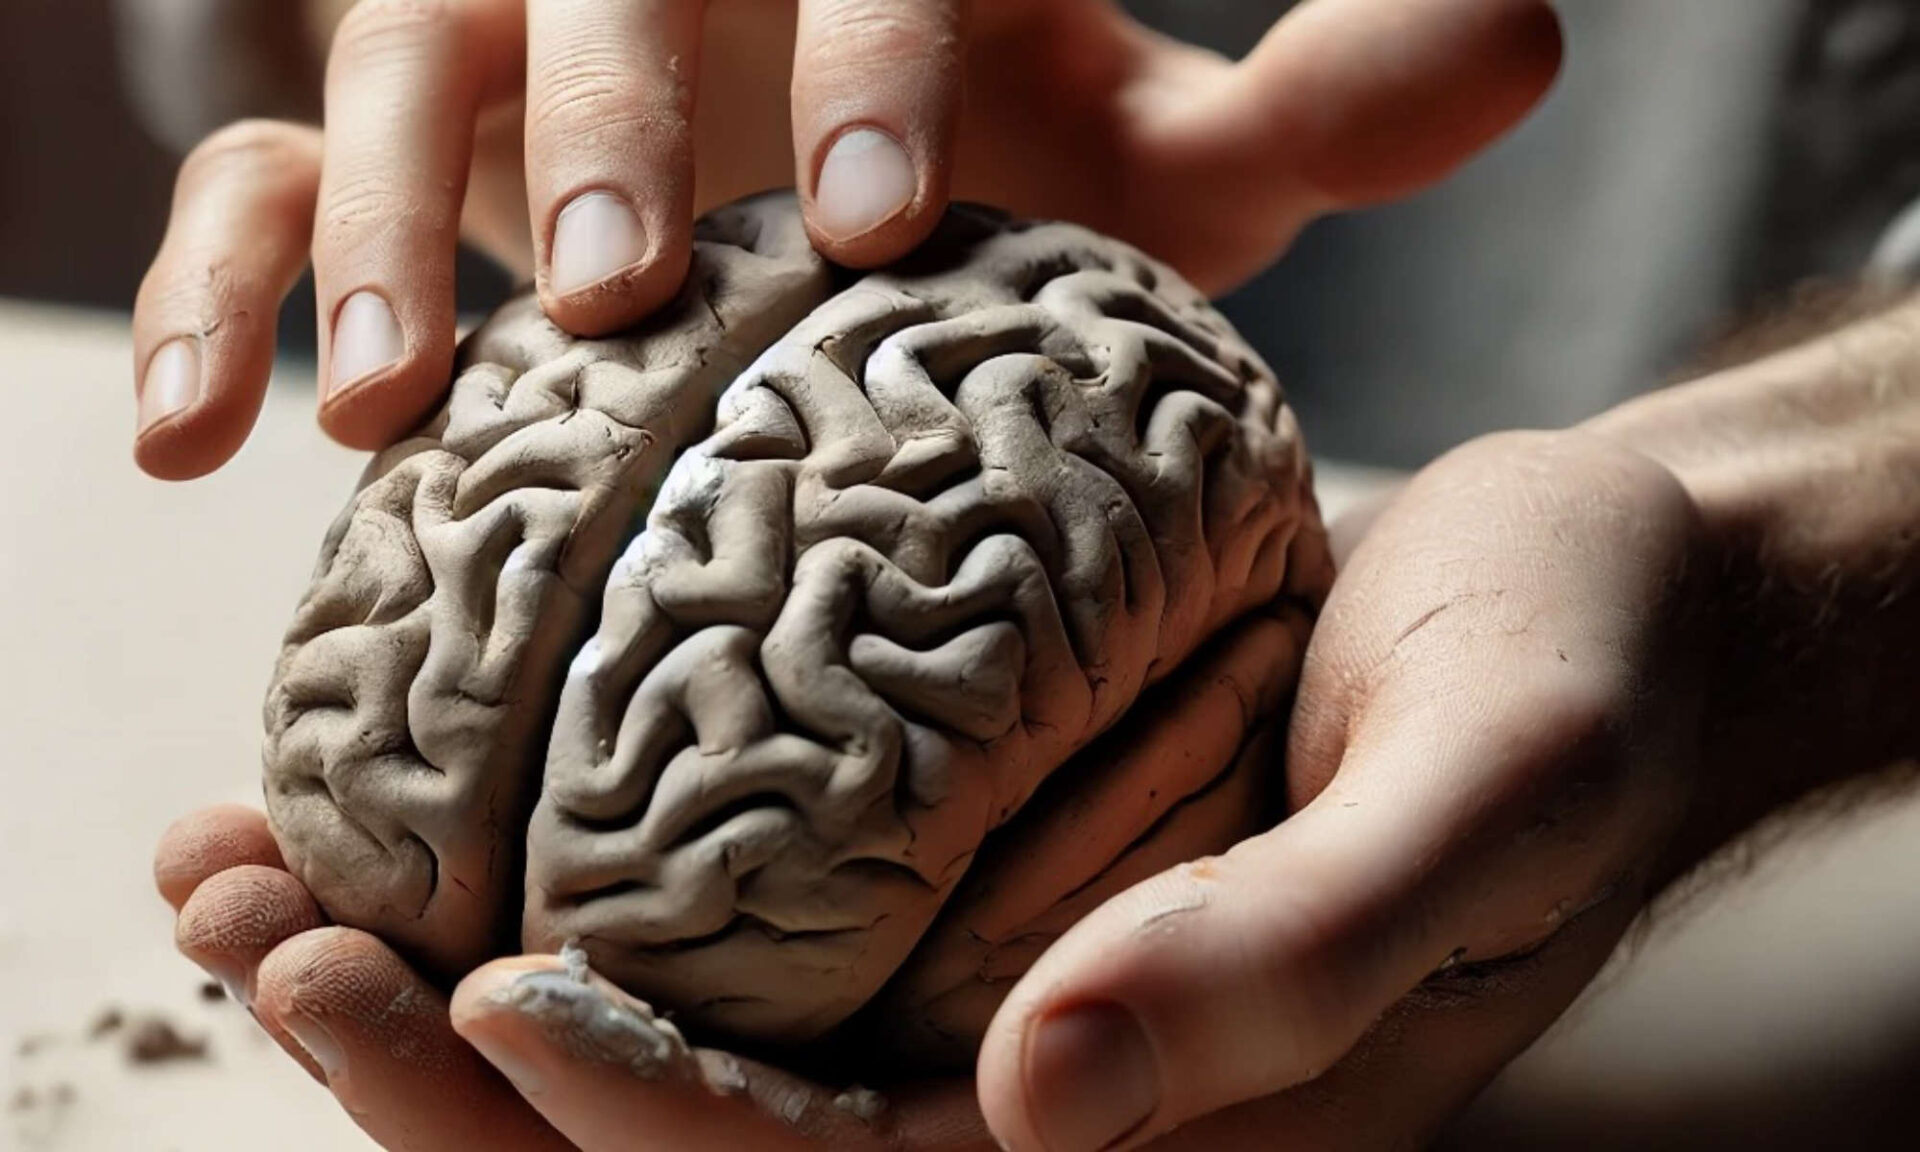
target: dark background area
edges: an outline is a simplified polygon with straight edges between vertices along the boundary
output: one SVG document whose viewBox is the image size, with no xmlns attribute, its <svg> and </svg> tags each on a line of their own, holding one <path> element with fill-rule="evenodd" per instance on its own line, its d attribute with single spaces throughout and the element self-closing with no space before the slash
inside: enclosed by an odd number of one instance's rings
<svg viewBox="0 0 1920 1152">
<path fill-rule="evenodd" d="M 0 294 L 129 308 L 146 261 L 160 241 L 176 162 L 133 118 L 117 66 L 109 0 L 5 0 L 0 3 Z"/>
<path fill-rule="evenodd" d="M 0 296 L 130 310 L 145 268 L 162 239 L 179 158 L 137 114 L 121 59 L 130 27 L 116 18 L 114 0 L 0 0 Z M 310 359 L 316 332 L 311 282 L 304 278 L 281 312 L 280 342 L 284 355 Z M 460 271 L 463 307 L 484 309 L 505 296 L 511 285 L 487 260 L 463 252 Z M 269 14 L 294 12 L 297 0 L 242 0 Z"/>
</svg>

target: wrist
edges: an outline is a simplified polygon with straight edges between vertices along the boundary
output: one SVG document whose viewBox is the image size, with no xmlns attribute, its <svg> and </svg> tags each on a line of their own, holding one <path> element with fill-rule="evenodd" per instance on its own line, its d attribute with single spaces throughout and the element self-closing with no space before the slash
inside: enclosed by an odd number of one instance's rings
<svg viewBox="0 0 1920 1152">
<path fill-rule="evenodd" d="M 1920 678 L 1920 308 L 1908 305 L 1778 356 L 1636 400 L 1584 426 L 1664 465 L 1692 497 L 1701 514 L 1702 611 L 1713 615 L 1717 641 L 1705 664 L 1707 703 L 1701 741 L 1710 780 L 1699 829 L 1689 836 L 1704 851 L 1808 791 L 1920 752 L 1920 726 L 1910 689 Z"/>
</svg>

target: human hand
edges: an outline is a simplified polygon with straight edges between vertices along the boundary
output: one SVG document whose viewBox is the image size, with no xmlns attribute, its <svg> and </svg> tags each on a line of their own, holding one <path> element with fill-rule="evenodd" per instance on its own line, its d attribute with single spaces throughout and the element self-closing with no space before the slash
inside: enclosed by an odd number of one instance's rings
<svg viewBox="0 0 1920 1152">
<path fill-rule="evenodd" d="M 362 0 L 331 37 L 324 131 L 286 123 L 248 122 L 212 135 L 182 166 L 169 230 L 136 301 L 137 463 L 155 476 L 184 479 L 217 469 L 246 439 L 265 393 L 279 303 L 312 256 L 320 316 L 320 424 L 343 444 L 372 449 L 403 435 L 443 395 L 455 338 L 454 249 L 462 232 L 520 273 L 532 272 L 549 316 L 576 335 L 604 334 L 631 324 L 674 294 L 688 266 L 695 214 L 754 190 L 796 183 L 812 240 L 832 260 L 863 267 L 899 257 L 930 232 L 950 196 L 988 201 L 1028 215 L 1072 219 L 1130 240 L 1216 293 L 1267 264 L 1315 214 L 1398 195 L 1438 178 L 1520 117 L 1558 67 L 1559 31 L 1545 0 L 1317 0 L 1291 13 L 1238 65 L 1150 33 L 1103 0 L 716 0 Z"/>
<path fill-rule="evenodd" d="M 1603 961 L 1651 891 L 1684 862 L 1674 854 L 1693 815 L 1719 806 L 1701 742 L 1705 670 L 1718 624 L 1700 588 L 1711 547 L 1692 497 L 1662 465 L 1594 434 L 1504 434 L 1461 449 L 1430 466 L 1378 517 L 1340 573 L 1310 645 L 1291 731 L 1288 770 L 1292 817 L 1224 855 L 1165 872 L 1105 904 L 1063 936 L 1010 993 L 987 1035 L 978 1068 L 982 1107 L 996 1135 L 1013 1148 L 1057 1152 L 1134 1145 L 1174 1127 L 1169 1147 L 1399 1147 L 1430 1134 L 1561 1013 Z"/>
<path fill-rule="evenodd" d="M 262 814 L 229 806 L 200 811 L 177 822 L 163 837 L 155 862 L 156 884 L 178 913 L 176 936 L 181 952 L 219 979 L 285 1050 L 328 1087 L 357 1123 L 382 1146 L 414 1152 L 482 1148 L 519 1152 L 577 1147 L 588 1152 L 624 1152 L 771 1149 L 991 1148 L 968 1081 L 893 1087 L 880 1099 L 843 1094 L 750 1059 L 688 1045 L 643 1005 L 594 975 L 577 976 L 556 956 L 525 956 L 493 961 L 466 977 L 449 999 L 382 942 L 361 931 L 329 925 L 305 887 L 287 870 Z"/>
</svg>

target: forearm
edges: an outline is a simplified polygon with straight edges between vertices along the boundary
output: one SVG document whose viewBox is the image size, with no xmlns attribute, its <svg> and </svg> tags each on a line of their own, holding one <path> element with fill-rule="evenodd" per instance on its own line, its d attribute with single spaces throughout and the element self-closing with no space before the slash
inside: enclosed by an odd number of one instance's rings
<svg viewBox="0 0 1920 1152">
<path fill-rule="evenodd" d="M 1813 788 L 1920 754 L 1920 300 L 1910 302 L 1774 357 L 1641 398 L 1591 421 L 1586 427 L 1661 461 L 1681 479 L 1702 511 L 1710 544 L 1706 582 L 1717 627 L 1708 710 L 1708 757 L 1726 768 L 1725 834 Z"/>
</svg>

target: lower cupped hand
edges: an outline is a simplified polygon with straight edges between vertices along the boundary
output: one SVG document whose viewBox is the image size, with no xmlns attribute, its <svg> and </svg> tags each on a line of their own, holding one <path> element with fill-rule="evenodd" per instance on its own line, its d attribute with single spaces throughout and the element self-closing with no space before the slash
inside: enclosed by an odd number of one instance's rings
<svg viewBox="0 0 1920 1152">
<path fill-rule="evenodd" d="M 1679 482 L 1649 459 L 1587 433 L 1501 435 L 1466 447 L 1429 466 L 1373 523 L 1343 568 L 1311 643 L 1292 727 L 1287 770 L 1294 814 L 1271 832 L 1138 885 L 1076 925 L 1026 975 L 997 1015 L 978 1065 L 982 1105 L 996 1135 L 1012 1148 L 1068 1152 L 1143 1144 L 1156 1135 L 1190 1148 L 1402 1146 L 1432 1132 L 1555 1019 L 1600 966 L 1654 887 L 1673 872 L 1675 835 L 1712 789 L 1700 750 L 1703 670 L 1715 630 L 1700 587 L 1709 567 L 1698 514 Z"/>
</svg>

